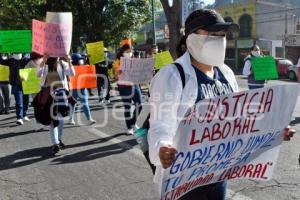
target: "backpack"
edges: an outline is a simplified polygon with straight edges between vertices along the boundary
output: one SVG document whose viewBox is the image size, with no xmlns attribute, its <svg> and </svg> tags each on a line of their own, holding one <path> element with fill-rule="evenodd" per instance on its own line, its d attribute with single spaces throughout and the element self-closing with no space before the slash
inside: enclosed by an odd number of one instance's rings
<svg viewBox="0 0 300 200">
<path fill-rule="evenodd" d="M 34 97 L 32 104 L 34 111 L 34 115 L 37 122 L 44 125 L 50 125 L 52 120 L 51 113 L 51 106 L 53 102 L 53 99 L 50 93 L 50 87 L 46 88 L 42 88 L 40 92 Z"/>
<path fill-rule="evenodd" d="M 150 112 L 143 124 L 139 129 L 135 130 L 134 134 L 136 138 L 137 142 L 140 146 L 147 161 L 152 171 L 154 175 L 155 173 L 155 169 L 156 169 L 155 165 L 152 164 L 149 158 L 148 143 L 148 139 L 147 137 L 150 126 Z M 182 66 L 178 63 L 173 63 L 176 67 L 179 72 L 182 83 L 182 88 L 184 88 L 186 83 L 184 71 Z M 149 95 L 150 97 L 150 94 Z"/>
<path fill-rule="evenodd" d="M 61 114 L 62 117 L 65 117 L 69 115 L 71 107 L 73 107 L 76 103 L 77 101 L 73 98 L 75 97 L 71 96 L 69 91 L 63 88 L 59 88 L 54 91 L 53 98 L 53 109 L 54 109 L 53 113 L 57 115 L 57 114 Z"/>
</svg>

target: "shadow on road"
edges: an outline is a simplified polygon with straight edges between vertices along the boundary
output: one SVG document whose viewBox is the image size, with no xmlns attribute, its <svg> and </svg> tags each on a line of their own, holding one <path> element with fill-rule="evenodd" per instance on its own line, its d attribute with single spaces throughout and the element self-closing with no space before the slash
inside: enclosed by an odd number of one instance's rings
<svg viewBox="0 0 300 200">
<path fill-rule="evenodd" d="M 107 146 L 99 147 L 75 153 L 74 154 L 54 159 L 53 162 L 55 162 L 54 165 L 61 164 L 65 164 L 81 162 L 89 161 L 117 154 L 123 153 L 129 150 L 129 148 L 127 148 L 121 147 L 119 143 L 110 145 Z M 133 147 L 133 146 L 137 145 L 136 140 L 132 139 L 130 140 L 125 141 L 126 143 Z"/>
<path fill-rule="evenodd" d="M 22 151 L 0 158 L 0 171 L 3 170 L 11 169 L 20 167 L 30 165 L 34 163 L 42 161 L 53 157 L 53 156 L 50 152 L 50 148 L 48 147 L 38 147 L 40 148 L 35 148 Z"/>
<path fill-rule="evenodd" d="M 290 122 L 290 125 L 294 126 L 295 125 L 299 124 L 300 122 L 300 117 L 296 117 L 295 119 Z"/>
</svg>

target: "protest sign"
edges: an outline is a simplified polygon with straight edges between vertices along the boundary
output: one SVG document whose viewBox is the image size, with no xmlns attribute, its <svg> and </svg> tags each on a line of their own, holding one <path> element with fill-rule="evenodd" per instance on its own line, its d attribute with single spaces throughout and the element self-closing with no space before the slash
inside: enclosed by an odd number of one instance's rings
<svg viewBox="0 0 300 200">
<path fill-rule="evenodd" d="M 22 83 L 23 93 L 26 94 L 32 94 L 37 93 L 40 91 L 41 85 L 40 87 L 41 80 L 40 78 L 36 76 L 36 68 L 26 68 L 24 69 L 20 69 L 19 73 L 21 80 L 22 78 Z"/>
<path fill-rule="evenodd" d="M 133 59 L 121 57 L 121 68 L 122 72 L 120 76 L 119 75 L 119 80 L 124 81 L 128 81 L 132 82 L 136 84 L 142 84 L 140 83 L 150 82 L 153 77 L 154 62 L 153 58 L 140 59 L 132 58 Z"/>
<path fill-rule="evenodd" d="M 75 72 L 75 76 L 71 77 L 70 78 L 70 83 L 69 83 L 71 91 L 72 90 L 76 89 L 89 88 L 95 88 L 97 87 L 96 70 L 94 65 L 90 66 L 88 65 L 85 65 L 81 66 L 74 66 Z"/>
<path fill-rule="evenodd" d="M 32 45 L 32 51 L 33 51 L 39 54 L 44 55 L 46 54 L 51 57 L 62 57 L 68 54 L 70 50 L 72 37 L 72 24 L 59 24 L 47 23 L 36 20 L 33 20 L 32 23 L 33 38 L 31 39 L 33 40 Z"/>
<path fill-rule="evenodd" d="M 9 75 L 10 71 L 9 70 L 9 66 L 1 65 L 0 63 L 0 81 L 9 81 Z"/>
<path fill-rule="evenodd" d="M 282 131 L 290 122 L 297 99 L 299 91 L 299 85 L 282 85 L 273 87 L 235 93 L 201 101 L 188 110 L 180 124 L 173 141 L 173 146 L 178 150 L 174 161 L 168 169 L 164 170 L 160 187 L 161 195 L 161 199 L 176 200 L 188 192 L 198 187 L 209 184 L 226 180 L 239 179 L 266 180 L 271 179 L 283 138 Z"/>
<path fill-rule="evenodd" d="M 9 30 L 5 31 L 0 31 L 0 53 L 26 53 L 31 52 L 32 39 L 32 35 L 31 30 Z"/>
<path fill-rule="evenodd" d="M 268 57 L 255 57 L 251 58 L 251 62 L 253 70 L 255 80 L 267 80 L 278 79 L 278 74 L 277 69 L 274 58 L 270 56 L 266 56 Z"/>
<path fill-rule="evenodd" d="M 167 65 L 173 63 L 173 59 L 169 51 L 165 51 L 163 52 L 157 53 L 155 56 L 155 69 L 158 70 L 162 68 L 162 67 Z"/>
<path fill-rule="evenodd" d="M 105 60 L 104 53 L 104 46 L 103 41 L 99 41 L 101 42 L 87 43 L 86 45 L 87 51 L 89 58 L 89 62 L 91 65 L 102 62 Z"/>
</svg>

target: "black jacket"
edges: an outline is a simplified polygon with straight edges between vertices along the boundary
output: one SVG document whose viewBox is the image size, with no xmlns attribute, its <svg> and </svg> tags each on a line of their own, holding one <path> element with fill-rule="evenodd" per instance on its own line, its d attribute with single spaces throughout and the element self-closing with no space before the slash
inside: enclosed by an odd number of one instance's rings
<svg viewBox="0 0 300 200">
<path fill-rule="evenodd" d="M 9 76 L 9 83 L 12 85 L 17 85 L 21 86 L 21 82 L 19 74 L 19 70 L 24 68 L 26 64 L 27 64 L 29 60 L 27 59 L 16 60 L 12 58 L 5 60 L 4 61 L 1 57 L 0 60 L 0 64 L 4 65 L 9 66 L 10 75 Z M 8 83 L 6 82 L 0 82 L 1 83 Z"/>
</svg>

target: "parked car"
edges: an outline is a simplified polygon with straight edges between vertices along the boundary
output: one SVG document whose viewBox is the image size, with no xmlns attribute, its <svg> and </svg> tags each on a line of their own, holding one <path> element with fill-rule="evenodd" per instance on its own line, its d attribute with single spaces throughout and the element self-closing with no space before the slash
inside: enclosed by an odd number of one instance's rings
<svg viewBox="0 0 300 200">
<path fill-rule="evenodd" d="M 288 70 L 288 78 L 291 80 L 298 80 L 297 70 L 297 66 L 295 65 L 293 65 L 289 67 Z"/>
<path fill-rule="evenodd" d="M 278 75 L 281 76 L 288 77 L 289 67 L 290 66 L 294 65 L 293 64 L 290 60 L 283 58 L 275 58 L 276 65 L 277 67 Z"/>
</svg>

